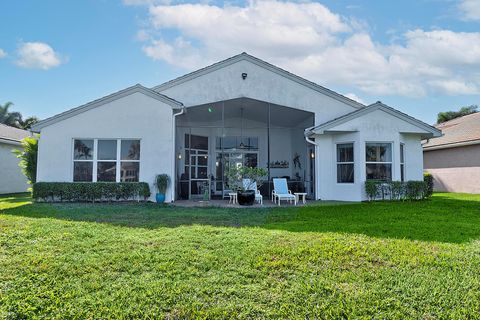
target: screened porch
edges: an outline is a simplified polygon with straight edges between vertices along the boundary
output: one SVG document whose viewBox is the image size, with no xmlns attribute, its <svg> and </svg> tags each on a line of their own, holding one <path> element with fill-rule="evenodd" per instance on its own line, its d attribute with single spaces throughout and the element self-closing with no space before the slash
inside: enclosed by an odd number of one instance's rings
<svg viewBox="0 0 480 320">
<path fill-rule="evenodd" d="M 314 148 L 304 140 L 304 129 L 314 125 L 314 113 L 304 111 L 247 98 L 237 98 L 188 108 L 186 114 L 177 117 L 176 122 L 176 191 L 176 199 L 223 199 L 231 190 L 225 175 L 225 168 L 231 165 L 238 166 L 261 167 L 266 169 L 268 173 L 259 189 L 264 198 L 269 198 L 273 187 L 271 182 L 273 178 L 282 177 L 287 178 L 289 189 L 293 192 L 305 192 L 309 197 L 314 198 Z"/>
</svg>

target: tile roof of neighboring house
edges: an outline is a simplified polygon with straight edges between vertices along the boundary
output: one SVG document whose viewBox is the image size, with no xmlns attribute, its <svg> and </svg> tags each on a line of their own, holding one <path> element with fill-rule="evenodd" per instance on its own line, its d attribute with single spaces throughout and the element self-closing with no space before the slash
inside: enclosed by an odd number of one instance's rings
<svg viewBox="0 0 480 320">
<path fill-rule="evenodd" d="M 440 129 L 445 134 L 441 137 L 435 138 L 424 141 L 423 144 L 424 149 L 437 149 L 454 147 L 463 145 L 480 143 L 480 112 L 458 118 L 436 125 L 436 128 Z"/>
<path fill-rule="evenodd" d="M 29 131 L 20 129 L 14 127 L 8 126 L 4 124 L 0 124 L 0 141 L 7 142 L 18 143 L 23 139 L 26 137 L 31 136 L 31 134 Z"/>
</svg>

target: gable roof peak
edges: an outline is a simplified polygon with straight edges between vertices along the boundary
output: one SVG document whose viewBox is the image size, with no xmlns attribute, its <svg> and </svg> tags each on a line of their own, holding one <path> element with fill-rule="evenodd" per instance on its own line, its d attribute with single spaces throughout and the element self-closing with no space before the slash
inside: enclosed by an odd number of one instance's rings
<svg viewBox="0 0 480 320">
<path fill-rule="evenodd" d="M 83 105 L 76 107 L 53 116 L 40 121 L 34 125 L 33 125 L 31 130 L 35 132 L 40 132 L 41 129 L 45 127 L 89 110 L 121 98 L 137 92 L 140 92 L 150 97 L 158 100 L 174 108 L 183 108 L 183 104 L 178 101 L 142 85 L 137 83 L 136 84 L 103 97 L 89 102 Z"/>
<path fill-rule="evenodd" d="M 365 107 L 346 114 L 337 118 L 328 121 L 322 124 L 309 128 L 305 131 L 305 135 L 309 136 L 316 133 L 318 134 L 322 134 L 329 129 L 335 126 L 367 114 L 373 111 L 381 110 L 387 113 L 422 129 L 431 134 L 432 137 L 438 137 L 442 136 L 442 131 L 428 124 L 409 115 L 387 105 L 379 101 L 376 102 Z"/>
<path fill-rule="evenodd" d="M 342 102 L 357 109 L 365 107 L 365 105 L 336 92 L 290 72 L 261 59 L 249 54 L 246 51 L 226 59 L 189 73 L 154 87 L 151 89 L 160 92 L 198 77 L 223 68 L 240 61 L 245 60 L 249 62 L 286 78 L 325 95 Z"/>
</svg>

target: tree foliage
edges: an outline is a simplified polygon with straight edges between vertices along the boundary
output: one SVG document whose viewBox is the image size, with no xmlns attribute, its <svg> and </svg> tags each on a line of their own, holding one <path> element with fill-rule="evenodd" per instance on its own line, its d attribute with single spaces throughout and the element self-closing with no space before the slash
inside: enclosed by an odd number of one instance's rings
<svg viewBox="0 0 480 320">
<path fill-rule="evenodd" d="M 4 106 L 0 105 L 0 123 L 10 126 L 26 130 L 30 129 L 33 125 L 39 121 L 38 117 L 33 116 L 23 119 L 21 112 L 9 111 L 13 104 L 12 102 L 7 102 L 3 105 Z"/>
<path fill-rule="evenodd" d="M 12 150 L 20 160 L 19 165 L 23 173 L 27 178 L 30 184 L 36 183 L 37 160 L 38 150 L 38 141 L 36 137 L 27 137 L 22 140 L 22 144 L 23 150 Z"/>
<path fill-rule="evenodd" d="M 32 117 L 28 117 L 23 120 L 22 118 L 18 121 L 19 127 L 20 128 L 26 130 L 32 129 L 31 128 L 32 126 L 38 122 L 39 122 L 39 119 L 35 116 L 30 116 Z"/>
<path fill-rule="evenodd" d="M 268 171 L 266 169 L 257 167 L 239 166 L 231 165 L 226 168 L 226 175 L 228 183 L 229 188 L 233 190 L 240 191 L 250 190 L 251 187 L 253 187 L 254 183 L 257 183 L 257 189 L 262 185 L 262 179 L 268 175 Z M 243 185 L 243 179 L 249 179 L 249 185 Z"/>
<path fill-rule="evenodd" d="M 438 113 L 437 118 L 437 124 L 438 124 L 457 118 L 474 113 L 478 112 L 478 106 L 476 105 L 473 105 L 469 106 L 463 107 L 458 111 L 450 111 L 442 112 Z"/>
<path fill-rule="evenodd" d="M 4 106 L 0 105 L 0 123 L 11 126 L 18 127 L 18 122 L 22 117 L 20 113 L 18 112 L 13 112 L 9 111 L 10 107 L 13 106 L 13 102 L 7 102 L 3 105 Z"/>
</svg>

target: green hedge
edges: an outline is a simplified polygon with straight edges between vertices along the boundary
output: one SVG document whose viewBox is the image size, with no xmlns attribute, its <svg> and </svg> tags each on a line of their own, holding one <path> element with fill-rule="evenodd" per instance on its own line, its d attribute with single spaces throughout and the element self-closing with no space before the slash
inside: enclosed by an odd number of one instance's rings
<svg viewBox="0 0 480 320">
<path fill-rule="evenodd" d="M 424 174 L 424 180 L 427 185 L 427 188 L 426 193 L 427 197 L 430 197 L 433 193 L 434 182 L 433 181 L 433 177 L 430 173 L 426 172 Z"/>
<path fill-rule="evenodd" d="M 150 195 L 150 189 L 148 184 L 144 182 L 125 182 L 121 183 L 109 182 L 36 182 L 32 188 L 32 198 L 37 201 L 81 202 L 112 201 L 135 201 L 146 200 Z"/>
<path fill-rule="evenodd" d="M 405 182 L 395 181 L 387 181 L 369 180 L 365 182 L 365 191 L 369 200 L 371 201 L 376 200 L 421 200 L 429 198 L 432 194 L 429 189 L 429 185 L 427 181 L 409 181 Z"/>
</svg>

